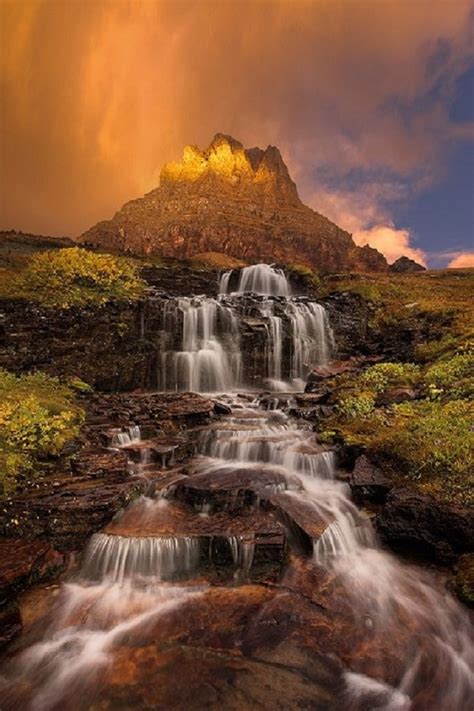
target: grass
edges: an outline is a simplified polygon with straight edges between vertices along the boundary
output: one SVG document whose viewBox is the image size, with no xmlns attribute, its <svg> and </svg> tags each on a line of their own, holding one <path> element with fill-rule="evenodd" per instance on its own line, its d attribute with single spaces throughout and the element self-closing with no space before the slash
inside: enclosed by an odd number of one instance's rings
<svg viewBox="0 0 474 711">
<path fill-rule="evenodd" d="M 446 270 L 408 275 L 377 274 L 325 278 L 323 285 L 326 294 L 345 291 L 355 293 L 371 304 L 370 328 L 379 334 L 383 343 L 383 334 L 413 329 L 417 334 L 412 363 L 387 362 L 374 365 L 360 375 L 343 374 L 332 381 L 336 405 L 335 413 L 326 424 L 328 441 L 338 440 L 364 449 L 367 454 L 389 471 L 395 480 L 414 487 L 445 502 L 463 504 L 474 503 L 473 483 L 473 453 L 474 338 L 472 295 L 474 291 L 474 270 Z M 391 403 L 390 392 L 392 388 L 407 388 L 411 400 L 400 404 Z"/>
</svg>

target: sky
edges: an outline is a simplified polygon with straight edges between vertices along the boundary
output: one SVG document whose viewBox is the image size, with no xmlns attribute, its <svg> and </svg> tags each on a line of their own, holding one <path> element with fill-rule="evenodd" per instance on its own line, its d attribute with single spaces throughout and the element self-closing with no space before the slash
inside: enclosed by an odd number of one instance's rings
<svg viewBox="0 0 474 711">
<path fill-rule="evenodd" d="M 216 132 L 229 133 L 247 146 L 278 145 L 305 202 L 352 233 L 357 244 L 368 243 L 382 251 L 390 263 L 404 253 L 431 267 L 474 265 L 472 192 L 474 185 L 474 63 L 472 51 L 473 0 L 0 0 L 0 168 L 0 228 L 54 235 L 77 235 L 99 220 L 110 218 L 123 203 L 156 187 L 163 163 L 180 157 L 187 143 L 206 148 Z"/>
</svg>

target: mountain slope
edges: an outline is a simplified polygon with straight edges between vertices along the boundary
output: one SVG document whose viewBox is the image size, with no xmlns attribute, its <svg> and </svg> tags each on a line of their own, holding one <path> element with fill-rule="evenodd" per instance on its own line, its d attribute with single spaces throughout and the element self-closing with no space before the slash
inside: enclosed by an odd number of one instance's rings
<svg viewBox="0 0 474 711">
<path fill-rule="evenodd" d="M 185 147 L 182 161 L 168 163 L 162 168 L 159 187 L 142 197 L 125 204 L 111 220 L 100 222 L 79 237 L 79 241 L 87 245 L 137 254 L 183 258 L 206 252 L 218 252 L 249 261 L 271 261 L 308 264 L 317 270 L 334 271 L 349 269 L 359 271 L 384 271 L 388 268 L 385 258 L 371 247 L 357 247 L 349 234 L 323 216 L 303 204 L 278 149 L 272 146 L 264 150 L 258 148 L 244 149 L 241 143 L 229 136 L 218 134 L 204 152 L 192 146 Z"/>
</svg>

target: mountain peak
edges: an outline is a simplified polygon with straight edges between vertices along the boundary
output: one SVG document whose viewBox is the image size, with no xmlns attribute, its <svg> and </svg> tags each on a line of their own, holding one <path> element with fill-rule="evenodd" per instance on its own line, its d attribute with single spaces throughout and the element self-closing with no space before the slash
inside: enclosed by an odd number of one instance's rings
<svg viewBox="0 0 474 711">
<path fill-rule="evenodd" d="M 305 264 L 319 271 L 338 271 L 349 269 L 360 271 L 385 271 L 388 263 L 380 253 L 370 247 L 358 248 L 348 233 L 302 203 L 279 150 L 274 146 L 246 148 L 231 136 L 218 132 L 206 149 L 191 145 L 186 146 L 180 161 L 169 162 L 162 168 L 159 186 L 146 195 L 125 204 L 112 219 L 93 226 L 79 238 L 85 244 L 137 254 L 152 254 L 181 258 L 209 252 L 215 252 L 251 262 L 262 261 Z"/>
<path fill-rule="evenodd" d="M 229 135 L 217 133 L 208 147 L 202 150 L 191 144 L 184 148 L 182 160 L 178 162 L 173 161 L 165 164 L 160 175 L 160 186 L 172 189 L 177 185 L 190 185 L 199 182 L 216 180 L 246 191 L 253 188 L 266 200 L 273 199 L 279 202 L 283 200 L 292 204 L 300 203 L 296 187 L 291 179 L 279 150 L 274 146 L 269 146 L 264 150 L 260 148 L 245 149 L 241 143 Z"/>
</svg>

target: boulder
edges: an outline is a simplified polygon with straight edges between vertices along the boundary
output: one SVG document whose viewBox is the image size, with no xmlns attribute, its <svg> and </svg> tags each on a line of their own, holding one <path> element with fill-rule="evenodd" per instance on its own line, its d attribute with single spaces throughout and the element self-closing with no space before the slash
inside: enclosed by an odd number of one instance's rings
<svg viewBox="0 0 474 711">
<path fill-rule="evenodd" d="M 350 477 L 350 486 L 355 499 L 362 502 L 366 501 L 370 501 L 379 503 L 384 501 L 388 493 L 393 486 L 392 480 L 380 469 L 363 454 L 357 460 L 353 471 Z"/>
<path fill-rule="evenodd" d="M 377 397 L 376 406 L 382 406 L 391 405 L 413 400 L 417 398 L 417 393 L 412 388 L 406 387 L 395 387 L 389 389 L 382 393 Z"/>
<path fill-rule="evenodd" d="M 474 547 L 474 508 L 440 502 L 425 494 L 409 489 L 396 488 L 391 490 L 382 509 L 377 515 L 377 525 L 380 532 L 388 543 L 396 548 L 430 557 L 447 564 L 451 563 L 462 553 L 472 551 Z"/>
</svg>

